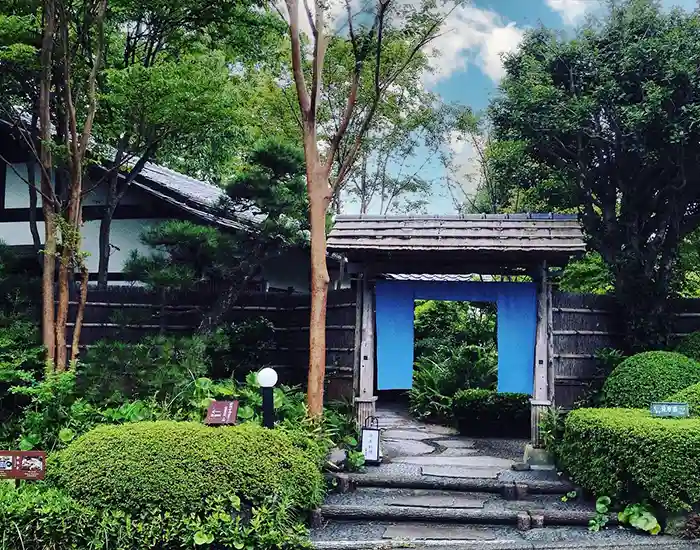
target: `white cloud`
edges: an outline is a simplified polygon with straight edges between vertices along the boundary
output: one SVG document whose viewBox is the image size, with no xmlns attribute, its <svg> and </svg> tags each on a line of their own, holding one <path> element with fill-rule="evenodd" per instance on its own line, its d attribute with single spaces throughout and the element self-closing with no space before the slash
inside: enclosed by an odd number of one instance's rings
<svg viewBox="0 0 700 550">
<path fill-rule="evenodd" d="M 470 63 L 476 64 L 496 83 L 505 75 L 502 60 L 502 54 L 514 51 L 522 39 L 524 32 L 513 23 L 505 22 L 496 12 L 477 8 L 471 5 L 464 5 L 456 10 L 447 21 L 444 33 L 431 44 L 439 53 L 433 60 L 432 65 L 434 72 L 425 76 L 429 84 L 448 78 L 455 72 L 466 69 Z"/>
<path fill-rule="evenodd" d="M 451 153 L 452 159 L 451 166 L 447 167 L 449 174 L 449 178 L 452 182 L 460 187 L 460 200 L 466 196 L 472 197 L 476 192 L 482 180 L 481 168 L 477 149 L 471 139 L 456 131 L 451 133 L 448 146 Z"/>
<path fill-rule="evenodd" d="M 596 7 L 596 0 L 546 0 L 547 5 L 554 11 L 558 13 L 564 22 L 569 25 L 573 25 L 583 17 L 588 10 Z"/>
</svg>

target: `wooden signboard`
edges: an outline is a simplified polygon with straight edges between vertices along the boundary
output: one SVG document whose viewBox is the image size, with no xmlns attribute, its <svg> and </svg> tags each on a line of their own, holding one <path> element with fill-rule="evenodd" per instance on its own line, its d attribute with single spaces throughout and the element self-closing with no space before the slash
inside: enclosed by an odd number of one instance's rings
<svg viewBox="0 0 700 550">
<path fill-rule="evenodd" d="M 232 425 L 236 424 L 239 401 L 213 401 L 207 411 L 207 415 L 205 421 L 205 425 Z"/>
<path fill-rule="evenodd" d="M 659 402 L 651 403 L 650 411 L 652 416 L 657 417 L 671 417 L 682 418 L 691 416 L 688 403 Z"/>
<path fill-rule="evenodd" d="M 8 451 L 0 450 L 0 479 L 37 480 L 43 480 L 45 475 L 46 459 L 46 452 L 40 451 Z"/>
</svg>

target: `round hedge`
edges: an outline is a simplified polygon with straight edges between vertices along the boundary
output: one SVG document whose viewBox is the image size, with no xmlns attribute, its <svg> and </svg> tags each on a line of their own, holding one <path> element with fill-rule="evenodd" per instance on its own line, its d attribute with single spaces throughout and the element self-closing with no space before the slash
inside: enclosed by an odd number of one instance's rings
<svg viewBox="0 0 700 550">
<path fill-rule="evenodd" d="M 563 440 L 558 447 L 558 457 L 573 481 L 591 494 L 597 496 L 605 495 L 620 503 L 642 502 L 649 499 L 669 512 L 688 510 L 700 503 L 700 418 L 679 419 L 653 418 L 648 411 L 633 409 L 577 409 L 567 415 Z"/>
<path fill-rule="evenodd" d="M 605 382 L 602 391 L 602 404 L 607 407 L 642 408 L 648 408 L 651 402 L 663 400 L 669 395 L 700 381 L 700 364 L 679 353 L 660 351 L 653 351 L 638 354 L 628 358 L 615 368 Z"/>
<path fill-rule="evenodd" d="M 700 361 L 700 332 L 693 332 L 684 337 L 678 344 L 676 347 L 676 351 L 696 361 Z"/>
<path fill-rule="evenodd" d="M 691 416 L 700 416 L 700 383 L 694 384 L 666 398 L 664 401 L 680 403 L 689 403 Z"/>
<path fill-rule="evenodd" d="M 79 501 L 100 508 L 116 508 L 127 511 L 138 511 L 151 508 L 180 513 L 205 511 L 205 499 L 227 498 L 236 495 L 245 503 L 256 505 L 271 497 L 287 498 L 289 504 L 298 509 L 312 508 L 320 503 L 323 493 L 323 478 L 313 453 L 299 448 L 284 431 L 266 429 L 250 424 L 232 427 L 213 428 L 194 423 L 161 421 L 99 427 L 85 434 L 56 455 L 49 468 L 49 481 Z"/>
</svg>

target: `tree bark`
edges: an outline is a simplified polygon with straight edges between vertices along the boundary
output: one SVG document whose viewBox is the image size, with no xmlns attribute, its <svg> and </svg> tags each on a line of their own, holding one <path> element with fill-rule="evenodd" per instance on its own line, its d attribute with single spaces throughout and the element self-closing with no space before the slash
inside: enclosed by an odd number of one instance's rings
<svg viewBox="0 0 700 550">
<path fill-rule="evenodd" d="M 55 7 L 54 0 L 45 0 L 43 7 L 43 33 L 41 49 L 41 70 L 39 104 L 40 143 L 41 181 L 41 189 L 44 197 L 53 197 L 54 193 L 51 180 L 53 161 L 50 146 L 51 136 L 51 120 L 50 113 L 53 42 L 55 29 Z M 56 231 L 54 205 L 46 198 L 41 202 L 45 223 L 45 230 L 42 284 L 42 339 L 46 352 L 47 371 L 53 372 L 56 347 L 55 342 L 55 324 L 54 283 L 56 252 Z"/>
<path fill-rule="evenodd" d="M 97 287 L 102 290 L 106 289 L 108 285 L 109 265 L 111 250 L 110 242 L 111 226 L 115 209 L 110 203 L 105 208 L 103 217 L 100 222 L 99 239 L 99 253 L 98 276 Z"/>
<path fill-rule="evenodd" d="M 82 327 L 87 299 L 89 276 L 89 271 L 84 262 L 81 265 L 81 286 L 73 334 L 71 350 L 71 363 L 74 364 L 78 357 L 79 353 L 79 346 Z"/>
<path fill-rule="evenodd" d="M 41 251 L 41 238 L 38 230 L 37 217 L 38 194 L 36 187 L 36 164 L 34 158 L 32 160 L 26 163 L 27 169 L 27 173 L 29 197 L 29 222 L 34 252 L 38 258 Z"/>
<path fill-rule="evenodd" d="M 326 366 L 326 308 L 328 292 L 329 280 L 326 258 L 326 229 L 325 225 L 328 202 L 328 187 L 327 178 L 324 171 L 313 164 L 307 174 L 309 192 L 311 239 L 311 305 L 310 328 L 310 350 L 308 376 L 308 391 L 307 400 L 310 417 L 319 417 L 323 411 L 323 402 L 325 370 Z"/>
</svg>

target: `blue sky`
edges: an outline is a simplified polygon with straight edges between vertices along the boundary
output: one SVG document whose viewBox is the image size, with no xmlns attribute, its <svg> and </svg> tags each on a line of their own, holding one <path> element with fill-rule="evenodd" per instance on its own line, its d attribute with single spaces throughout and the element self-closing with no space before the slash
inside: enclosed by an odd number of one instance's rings
<svg viewBox="0 0 700 550">
<path fill-rule="evenodd" d="M 446 102 L 468 105 L 477 112 L 486 108 L 490 99 L 497 91 L 498 83 L 503 73 L 501 53 L 516 50 L 525 30 L 541 25 L 564 31 L 572 31 L 590 14 L 601 8 L 600 0 L 474 0 L 454 13 L 447 22 L 448 31 L 433 45 L 441 52 L 435 63 L 435 73 L 426 77 L 426 87 L 435 92 Z M 463 141 L 455 141 L 451 146 L 458 161 L 457 169 L 452 175 L 468 189 L 473 187 L 475 168 L 473 148 Z M 444 214 L 454 211 L 453 203 L 443 185 L 436 185 L 436 191 L 428 207 L 429 213 Z M 677 6 L 690 10 L 696 8 L 697 0 L 661 0 L 665 7 Z M 436 177 L 439 169 L 435 166 L 428 177 Z"/>
</svg>

